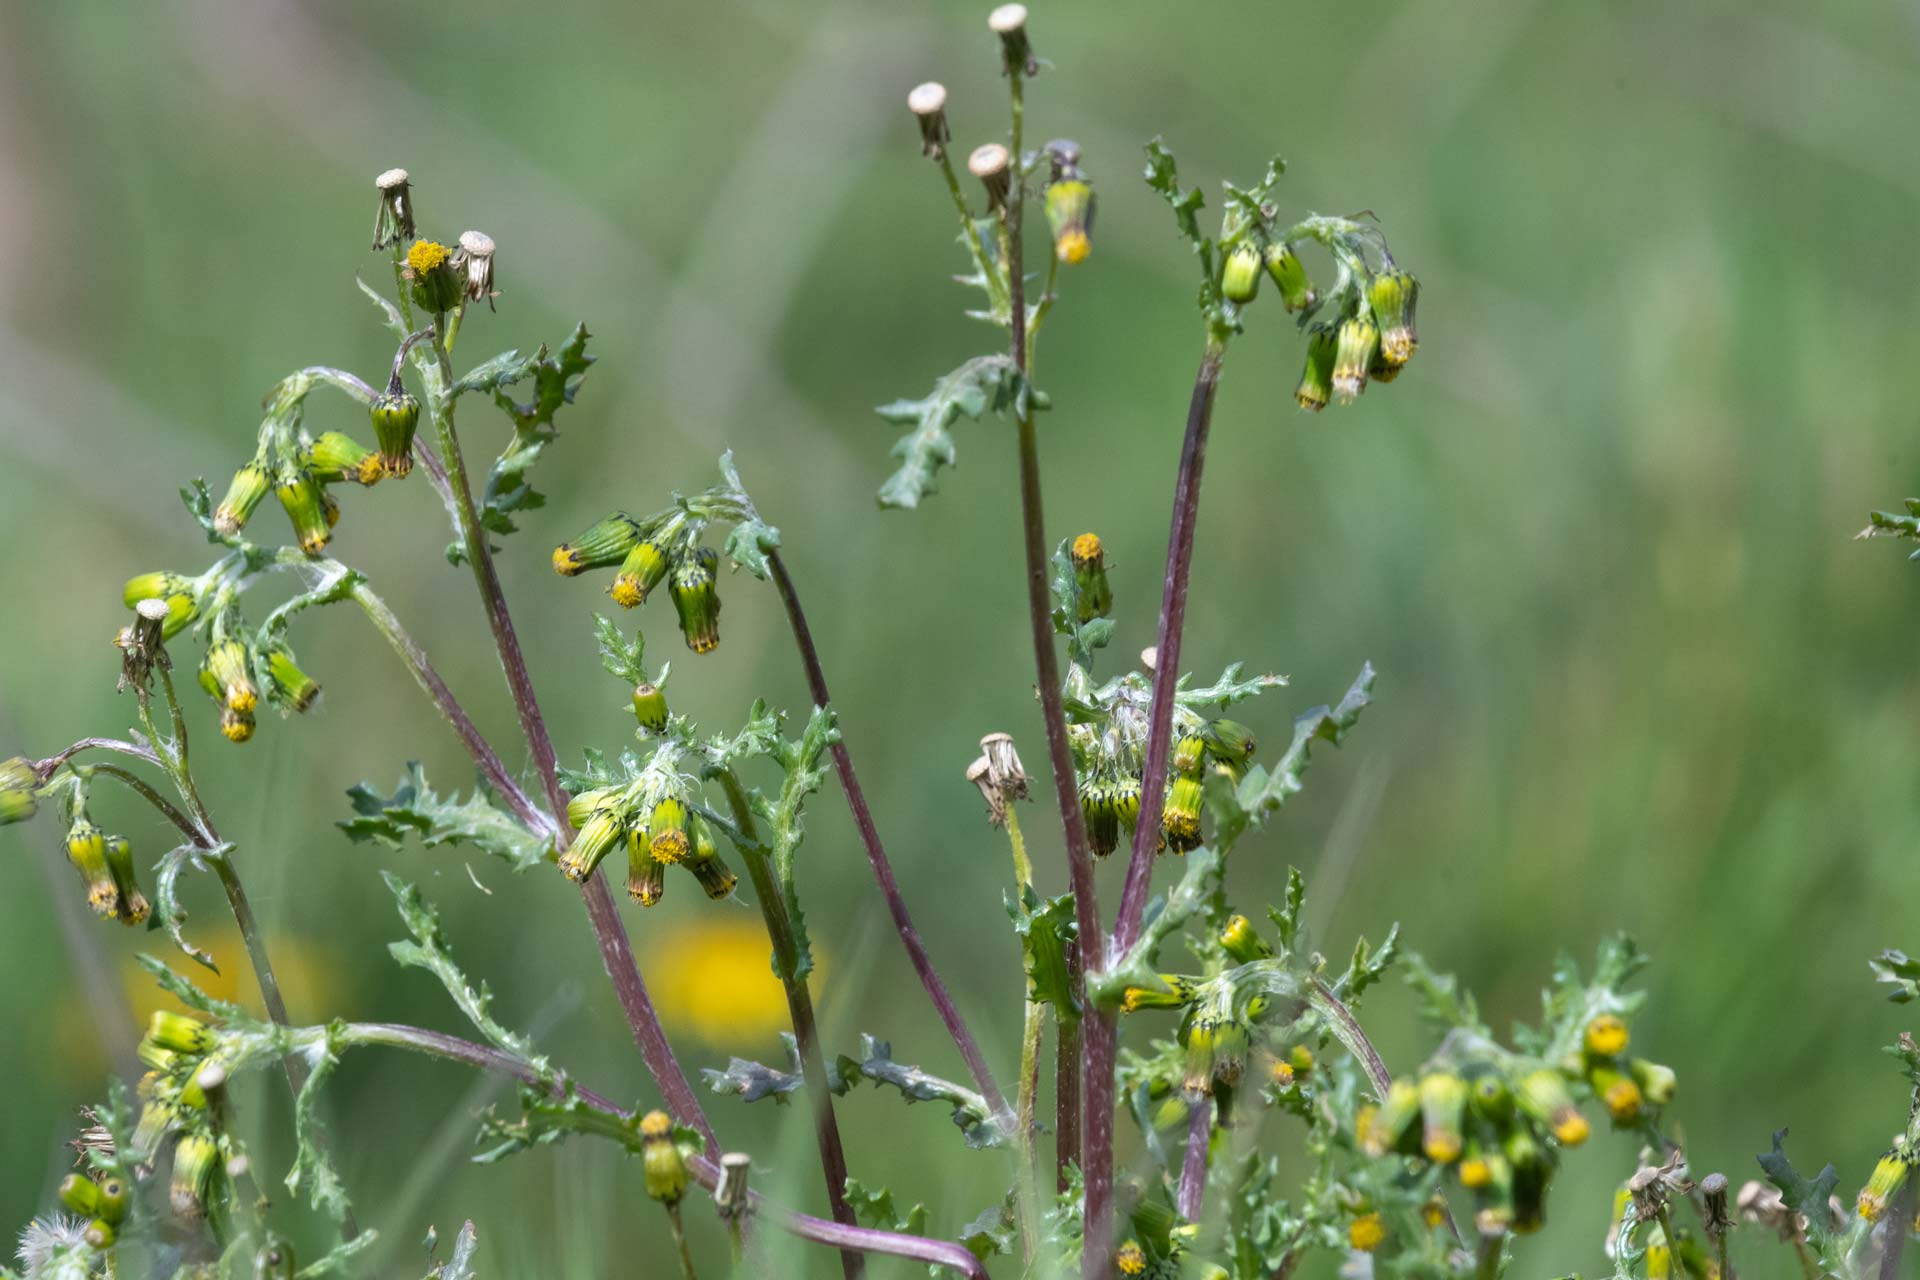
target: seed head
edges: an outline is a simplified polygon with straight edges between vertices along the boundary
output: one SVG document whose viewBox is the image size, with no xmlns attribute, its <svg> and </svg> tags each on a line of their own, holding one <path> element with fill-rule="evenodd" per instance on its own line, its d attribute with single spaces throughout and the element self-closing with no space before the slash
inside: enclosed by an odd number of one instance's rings
<svg viewBox="0 0 1920 1280">
<path fill-rule="evenodd" d="M 945 109 L 948 91 L 941 83 L 929 81 L 916 86 L 908 95 L 908 107 L 917 119 L 921 130 L 924 156 L 938 160 L 943 154 L 950 135 Z"/>
</svg>

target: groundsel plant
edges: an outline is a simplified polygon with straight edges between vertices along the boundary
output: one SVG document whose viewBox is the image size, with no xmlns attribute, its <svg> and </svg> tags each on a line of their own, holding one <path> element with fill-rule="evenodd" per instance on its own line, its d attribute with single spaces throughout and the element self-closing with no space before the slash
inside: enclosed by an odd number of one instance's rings
<svg viewBox="0 0 1920 1280">
<path fill-rule="evenodd" d="M 1676 1075 L 1633 1041 L 1640 953 L 1624 937 L 1605 941 L 1591 970 L 1559 964 L 1536 1025 L 1497 1037 L 1458 985 L 1403 948 L 1396 928 L 1331 964 L 1302 924 L 1305 886 L 1295 870 L 1278 905 L 1240 905 L 1226 875 L 1233 859 L 1300 791 L 1315 748 L 1342 743 L 1373 695 L 1368 665 L 1337 701 L 1276 722 L 1253 705 L 1286 682 L 1236 664 L 1204 682 L 1179 668 L 1207 433 L 1224 361 L 1257 320 L 1295 317 L 1301 409 L 1317 411 L 1401 376 L 1415 353 L 1418 287 L 1373 219 L 1286 212 L 1282 162 L 1225 191 L 1216 232 L 1161 142 L 1147 145 L 1145 174 L 1197 264 L 1201 354 L 1178 466 L 1157 642 L 1139 664 L 1101 670 L 1117 607 L 1099 536 L 1046 530 L 1037 447 L 1040 418 L 1076 431 L 1034 381 L 1036 341 L 1074 273 L 1097 269 L 1096 160 L 1065 140 L 1029 146 L 1025 93 L 1043 67 L 1021 5 L 1004 5 L 988 21 L 1011 116 L 1000 138 L 958 153 L 946 87 L 924 83 L 907 96 L 923 151 L 945 189 L 983 319 L 1004 338 L 882 417 L 905 428 L 880 505 L 909 509 L 932 495 L 961 417 L 1009 422 L 1020 466 L 1028 611 L 1063 862 L 1050 867 L 1028 850 L 1020 810 L 1034 787 L 1013 737 L 986 725 L 977 760 L 925 763 L 976 788 L 1011 854 L 1006 908 L 1022 965 L 1020 1062 L 990 1064 L 917 931 L 870 811 L 781 544 L 728 454 L 707 488 L 613 496 L 622 505 L 550 552 L 559 575 L 602 583 L 617 612 L 593 617 L 605 670 L 630 694 L 632 740 L 618 752 L 583 749 L 564 767 L 545 725 L 494 563 L 541 506 L 531 476 L 593 364 L 582 325 L 552 349 L 511 350 L 460 370 L 452 353 L 471 312 L 495 309 L 495 241 L 479 231 L 432 239 L 403 169 L 376 179 L 377 286 L 360 283 L 395 342 L 393 362 L 372 379 L 318 364 L 282 379 L 221 497 L 197 480 L 182 495 L 214 550 L 202 570 L 148 569 L 125 583 L 119 677 L 138 718 L 134 730 L 0 763 L 0 821 L 45 818 L 101 919 L 163 931 L 179 955 L 142 961 L 180 1008 L 154 1014 L 139 1044 L 138 1084 L 115 1081 L 83 1118 L 57 1208 L 25 1226 L 13 1277 L 361 1275 L 369 1247 L 316 1116 L 326 1079 L 349 1051 L 427 1054 L 518 1082 L 518 1105 L 481 1120 L 482 1162 L 568 1139 L 609 1142 L 639 1157 L 661 1229 L 632 1237 L 644 1274 L 775 1274 L 774 1244 L 795 1236 L 850 1278 L 887 1256 L 962 1276 L 1280 1278 L 1323 1253 L 1352 1275 L 1503 1276 L 1515 1238 L 1543 1225 L 1556 1171 L 1602 1122 L 1639 1138 L 1643 1157 L 1619 1176 L 1610 1232 L 1569 1267 L 1621 1276 L 1732 1276 L 1731 1246 L 1810 1277 L 1891 1274 L 1917 1216 L 1911 1170 L 1920 1140 L 1920 1047 L 1895 1045 L 1917 1102 L 1852 1204 L 1838 1202 L 1834 1166 L 1805 1178 L 1774 1140 L 1754 1181 L 1695 1175 L 1669 1124 Z M 391 957 L 440 981 L 469 1034 L 386 1023 L 292 1021 L 239 873 L 251 852 L 223 839 L 196 786 L 191 752 L 212 725 L 240 750 L 268 710 L 296 720 L 321 694 L 293 642 L 306 611 L 353 605 L 387 642 L 478 770 L 473 792 L 438 793 L 416 766 L 391 789 L 353 785 L 343 834 L 395 848 L 460 844 L 576 886 L 654 1094 L 632 1107 L 589 1089 L 506 1021 L 448 947 L 437 907 L 404 877 L 385 877 L 404 932 Z M 806 814 L 831 782 L 847 803 L 895 931 L 965 1070 L 956 1080 L 913 1064 L 946 1050 L 864 1036 L 829 1056 L 814 1018 L 801 863 Z M 622 868 L 636 911 L 674 891 L 753 899 L 791 1015 L 785 1060 L 691 1064 L 667 1041 L 607 880 Z M 365 574 L 328 551 L 348 505 L 420 495 L 424 486 L 450 515 L 449 562 L 471 574 L 525 739 L 529 776 L 513 773 Z M 686 647 L 708 670 L 719 667 L 722 568 L 771 585 L 783 605 L 814 705 L 791 714 L 755 701 L 738 724 L 702 727 L 672 708 L 669 664 L 650 666 L 638 618 L 663 589 Z M 851 1176 L 834 1104 L 862 1082 L 947 1111 L 954 1161 L 999 1161 L 1009 1191 L 990 1205 L 919 1204 Z M 728 1107 L 798 1097 L 817 1139 L 820 1216 L 766 1202 L 752 1187 L 754 1154 L 727 1148 Z M 260 987 L 265 1019 L 204 993 L 187 975 L 214 962 L 186 926 L 178 891 L 184 875 L 212 875 L 222 886 Z M 1396 972 L 1415 989 L 1436 1030 L 1431 1054 L 1395 1075 L 1357 1017 L 1367 992 Z M 294 1097 L 291 1167 L 264 1169 L 239 1136 L 231 1080 L 277 1067 Z M 91 803 L 101 785 L 130 788 L 172 836 L 103 830 Z M 288 1240 L 268 1191 L 276 1182 L 332 1219 L 337 1239 Z M 443 1259 L 430 1232 L 426 1276 L 474 1277 L 478 1230 L 467 1223 Z M 507 420 L 485 474 L 470 475 L 464 449 L 489 401 Z M 1901 1001 L 1920 995 L 1920 963 L 1887 951 L 1874 968 Z M 309 430 L 308 400 L 343 397 L 365 431 Z M 1100 910 L 1100 862 L 1117 863 L 1113 913 Z M 212 706 L 182 696 L 188 668 Z"/>
</svg>

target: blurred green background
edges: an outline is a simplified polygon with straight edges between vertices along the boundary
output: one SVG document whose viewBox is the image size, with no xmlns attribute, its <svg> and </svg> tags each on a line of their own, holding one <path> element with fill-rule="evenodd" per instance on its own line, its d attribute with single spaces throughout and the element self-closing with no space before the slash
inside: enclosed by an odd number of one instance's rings
<svg viewBox="0 0 1920 1280">
<path fill-rule="evenodd" d="M 1847 539 L 1913 485 L 1912 122 L 1920 113 L 1920 21 L 1910 6 L 1486 1 L 1155 5 L 1065 0 L 1036 6 L 1029 136 L 1079 139 L 1102 198 L 1093 259 L 1070 273 L 1041 352 L 1050 535 L 1098 529 L 1111 550 L 1123 655 L 1150 643 L 1174 460 L 1198 343 L 1190 259 L 1139 176 L 1142 140 L 1162 133 L 1208 195 L 1284 153 L 1289 210 L 1373 211 L 1424 284 L 1421 355 L 1401 382 L 1315 418 L 1290 403 L 1302 343 L 1269 299 L 1230 358 L 1207 475 L 1186 653 L 1202 674 L 1238 657 L 1293 678 L 1247 716 L 1276 742 L 1293 712 L 1340 695 L 1364 658 L 1380 668 L 1376 708 L 1233 878 L 1253 906 L 1299 862 L 1329 951 L 1401 920 L 1407 942 L 1472 985 L 1495 1024 L 1531 1015 L 1554 954 L 1625 927 L 1655 954 L 1636 1042 L 1677 1067 L 1693 1168 L 1748 1177 L 1773 1128 L 1855 1186 L 1904 1116 L 1904 1087 L 1879 1050 L 1905 1022 L 1868 981 L 1866 956 L 1915 936 L 1920 594 L 1897 549 Z M 874 808 L 933 952 L 1007 1081 L 1019 1032 L 1017 949 L 1002 930 L 1006 855 L 960 775 L 982 732 L 1008 728 L 1040 767 L 1008 426 L 963 424 L 960 467 L 918 514 L 874 510 L 893 432 L 871 413 L 995 341 L 960 312 L 950 210 L 901 100 L 923 78 L 948 82 L 958 148 L 1001 135 L 1004 103 L 980 3 L 459 4 L 189 0 L 162 6 L 10 0 L 0 52 L 0 579 L 0 746 L 39 755 L 131 719 L 113 688 L 119 583 L 147 568 L 199 569 L 210 552 L 174 494 L 194 474 L 220 483 L 250 451 L 260 394 L 294 366 L 327 361 L 376 377 L 392 347 L 352 280 L 385 272 L 366 250 L 377 170 L 409 167 L 426 231 L 483 227 L 499 242 L 499 315 L 469 317 L 459 356 L 554 340 L 585 318 L 600 358 L 536 482 L 551 496 L 501 558 L 539 689 L 564 753 L 620 743 L 632 723 L 592 654 L 598 588 L 552 575 L 547 551 L 605 511 L 707 483 L 726 446 L 786 542 Z M 572 893 L 556 875 L 519 879 L 451 850 L 390 854 L 348 844 L 332 826 L 355 780 L 387 786 L 414 757 L 445 787 L 471 779 L 455 744 L 360 617 L 328 610 L 295 629 L 325 710 L 228 747 L 196 696 L 202 778 L 287 970 L 295 1016 L 407 1019 L 460 1030 L 436 984 L 384 956 L 399 929 L 376 868 L 414 875 L 445 911 L 454 947 L 579 1078 L 617 1097 L 653 1102 Z M 580 1141 L 485 1170 L 465 1164 L 473 1111 L 500 1094 L 448 1066 L 362 1055 L 331 1089 L 336 1149 L 364 1214 L 411 1269 L 426 1225 L 479 1220 L 486 1275 L 643 1273 L 660 1231 L 631 1162 Z M 48 1210 L 78 1108 L 127 1060 L 149 992 L 130 957 L 159 941 L 92 922 L 48 818 L 1 833 L 0 1219 Z M 803 861 L 830 1052 L 876 1031 L 905 1059 L 960 1074 L 887 926 L 836 790 L 815 804 Z M 468 576 L 442 561 L 443 515 L 422 481 L 346 494 L 336 553 L 372 575 L 503 750 L 517 735 Z M 677 876 L 667 904 L 629 926 L 690 1065 L 775 1053 L 765 980 L 710 928 L 753 923 L 745 905 L 708 906 Z M 841 1107 L 855 1174 L 935 1205 L 934 1230 L 952 1233 L 1005 1187 L 998 1159 L 963 1153 L 944 1115 L 865 1090 Z M 638 616 L 675 669 L 675 705 L 721 728 L 759 694 L 799 708 L 804 688 L 771 591 L 733 579 L 718 654 L 693 661 L 659 602 Z M 1524 1272 L 1595 1271 L 1624 1139 L 1571 1158 Z M 713 1099 L 718 1128 L 798 1204 L 819 1202 L 803 1113 Z M 286 1167 L 284 1089 L 266 1076 L 244 1096 L 270 1186 Z M 1372 999 L 1368 1020 L 1397 1069 L 1427 1043 L 1398 985 Z M 190 887 L 194 924 L 243 992 L 252 983 L 210 884 Z M 1049 885 L 1064 883 L 1044 790 L 1028 816 Z M 102 808 L 157 856 L 167 833 L 112 792 Z M 470 458 L 505 435 L 479 404 L 464 414 Z M 321 394 L 309 425 L 352 427 L 351 406 Z"/>
</svg>

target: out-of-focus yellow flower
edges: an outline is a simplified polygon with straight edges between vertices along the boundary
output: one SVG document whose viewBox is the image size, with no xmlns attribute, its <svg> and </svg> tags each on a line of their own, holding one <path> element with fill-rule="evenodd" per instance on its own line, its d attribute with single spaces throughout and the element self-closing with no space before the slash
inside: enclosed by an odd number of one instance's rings
<svg viewBox="0 0 1920 1280">
<path fill-rule="evenodd" d="M 642 964 L 654 1002 L 669 1031 L 690 1032 L 708 1043 L 738 1047 L 741 1041 L 768 1037 L 790 1025 L 784 992 L 770 965 L 771 945 L 758 919 L 743 916 L 740 920 L 713 919 L 709 910 L 699 917 L 649 930 Z M 811 984 L 817 988 L 826 968 L 826 958 L 816 940 Z"/>
<path fill-rule="evenodd" d="M 127 1046 L 137 1039 L 156 1011 L 183 1012 L 185 1007 L 165 992 L 134 958 L 133 950 L 151 951 L 201 990 L 218 999 L 234 1002 L 258 1017 L 266 1016 L 241 936 L 230 922 L 218 925 L 210 921 L 205 927 L 191 923 L 186 927 L 189 940 L 207 950 L 221 970 L 217 975 L 167 946 L 155 946 L 150 940 L 127 951 L 117 973 L 131 1015 L 125 1031 Z M 344 994 L 337 980 L 336 953 L 312 939 L 274 929 L 267 940 L 269 955 L 293 1019 L 300 1024 L 321 1024 L 334 1017 L 353 1015 L 341 1004 Z M 83 1074 L 100 1072 L 108 1066 L 99 1043 L 100 1026 L 90 1015 L 64 1016 L 48 1045 L 48 1053 L 64 1069 Z"/>
</svg>

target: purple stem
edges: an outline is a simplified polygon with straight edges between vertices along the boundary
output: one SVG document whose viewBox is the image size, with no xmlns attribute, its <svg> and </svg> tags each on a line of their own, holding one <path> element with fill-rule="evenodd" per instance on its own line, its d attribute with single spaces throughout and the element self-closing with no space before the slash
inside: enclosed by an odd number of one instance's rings
<svg viewBox="0 0 1920 1280">
<path fill-rule="evenodd" d="M 931 960 L 913 922 L 869 809 L 843 737 L 831 745 L 830 751 L 876 881 L 886 901 L 893 923 L 914 969 L 973 1078 L 1005 1132 L 1016 1133 L 1016 1122 L 977 1044 Z M 808 622 L 781 555 L 775 550 L 768 557 L 773 579 L 784 606 L 798 648 L 813 702 L 820 708 L 833 705 Z"/>
<path fill-rule="evenodd" d="M 488 619 L 513 701 L 551 810 L 553 826 L 563 844 L 571 841 L 574 834 L 566 816 L 568 796 L 558 779 L 555 751 L 537 701 L 500 582 L 484 528 L 480 527 L 448 401 L 435 405 L 435 423 L 457 524 Z M 612 981 L 635 1040 L 667 1107 L 677 1120 L 702 1132 L 711 1157 L 720 1151 L 709 1120 L 669 1044 L 635 960 L 626 930 L 602 876 L 597 873 L 580 887 L 605 967 Z M 452 386 L 451 368 L 444 349 L 435 343 L 443 386 Z"/>
<path fill-rule="evenodd" d="M 1212 1124 L 1213 1102 L 1212 1097 L 1204 1097 L 1191 1104 L 1188 1133 L 1178 1194 L 1178 1212 L 1183 1221 L 1190 1224 L 1199 1222 L 1205 1188 L 1209 1142 Z"/>
<path fill-rule="evenodd" d="M 759 1193 L 749 1191 L 749 1199 L 758 1211 L 769 1215 L 774 1224 L 800 1238 L 853 1252 L 885 1254 L 943 1266 L 979 1280 L 991 1280 L 977 1258 L 961 1245 L 906 1234 L 862 1228 L 795 1213 L 769 1205 Z M 551 1079 L 523 1059 L 491 1047 L 434 1031 L 398 1024 L 349 1023 L 348 1030 L 370 1043 L 383 1043 L 426 1053 L 500 1073 L 534 1086 L 551 1085 Z M 634 1114 L 593 1091 L 574 1085 L 571 1094 L 590 1108 L 625 1121 Z M 691 1171 L 704 1188 L 713 1191 L 720 1181 L 720 1168 L 711 1157 L 694 1156 L 689 1162 Z"/>
<path fill-rule="evenodd" d="M 1166 777 L 1174 694 L 1180 671 L 1180 654 L 1205 452 L 1221 364 L 1221 351 L 1210 346 L 1200 365 L 1192 394 L 1176 484 L 1156 647 L 1140 811 L 1113 937 L 1113 954 L 1124 954 L 1138 937 L 1160 831 L 1164 800 L 1162 780 Z"/>
</svg>

